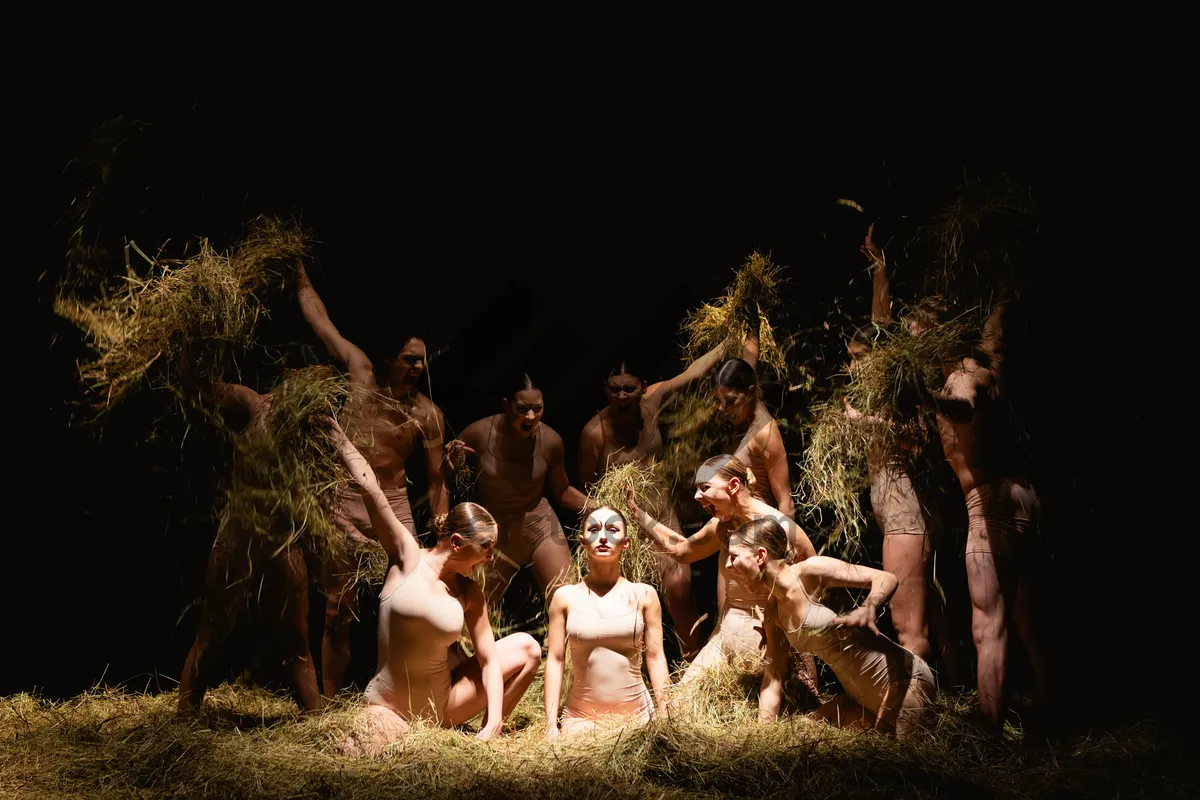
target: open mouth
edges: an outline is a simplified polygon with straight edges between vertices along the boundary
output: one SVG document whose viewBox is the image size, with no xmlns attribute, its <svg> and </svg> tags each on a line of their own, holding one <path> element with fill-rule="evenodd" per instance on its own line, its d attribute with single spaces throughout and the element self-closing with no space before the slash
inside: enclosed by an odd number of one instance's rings
<svg viewBox="0 0 1200 800">
<path fill-rule="evenodd" d="M 704 510 L 712 516 L 717 516 L 716 509 L 712 504 L 705 501 L 700 501 L 700 504 Z"/>
<path fill-rule="evenodd" d="M 520 430 L 523 432 L 530 432 L 533 430 L 535 423 L 523 422 L 520 425 Z"/>
</svg>

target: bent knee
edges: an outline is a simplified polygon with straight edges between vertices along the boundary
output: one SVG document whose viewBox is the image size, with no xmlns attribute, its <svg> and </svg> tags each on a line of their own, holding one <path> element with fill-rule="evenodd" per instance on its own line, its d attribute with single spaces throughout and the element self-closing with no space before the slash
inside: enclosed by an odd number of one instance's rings
<svg viewBox="0 0 1200 800">
<path fill-rule="evenodd" d="M 524 661 L 536 667 L 541 663 L 542 657 L 542 650 L 541 646 L 534 637 L 527 633 L 517 633 L 511 635 L 514 649 L 522 655 Z"/>
</svg>

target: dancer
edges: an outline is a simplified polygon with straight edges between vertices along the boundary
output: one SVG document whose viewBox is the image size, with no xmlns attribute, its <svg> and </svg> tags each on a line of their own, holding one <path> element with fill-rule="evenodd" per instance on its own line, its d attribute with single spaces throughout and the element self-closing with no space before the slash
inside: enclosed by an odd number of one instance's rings
<svg viewBox="0 0 1200 800">
<path fill-rule="evenodd" d="M 365 352 L 342 336 L 311 283 L 302 262 L 296 262 L 297 295 L 303 316 L 340 366 L 348 371 L 352 393 L 346 411 L 347 426 L 355 439 L 370 441 L 363 450 L 396 517 L 411 529 L 414 523 L 407 492 L 406 463 L 421 438 L 427 466 L 430 511 L 435 517 L 448 512 L 448 498 L 441 466 L 444 420 L 441 410 L 417 388 L 426 370 L 426 344 L 420 337 L 404 334 L 396 337 L 379 365 L 380 373 Z M 348 563 L 331 563 L 325 570 L 322 581 L 327 600 L 322 649 L 323 693 L 331 697 L 342 688 L 350 660 L 350 625 L 357 612 L 357 593 L 350 578 L 355 569 Z M 338 519 L 352 538 L 377 538 L 362 493 L 352 489 L 342 494 Z"/>
<path fill-rule="evenodd" d="M 965 560 L 972 611 L 972 631 L 977 653 L 977 675 L 980 709 L 997 734 L 1001 732 L 1007 708 L 1008 634 L 1010 620 L 1029 656 L 1040 700 L 1039 707 L 1053 723 L 1051 680 L 1034 608 L 1038 604 L 1040 556 L 1037 552 L 1040 500 L 1024 476 L 1012 412 L 1003 388 L 1004 348 L 1003 316 L 1006 303 L 1000 302 L 987 319 L 978 351 L 967 347 L 945 353 L 942 368 L 946 383 L 933 394 L 944 453 L 958 478 L 967 503 L 968 529 Z M 916 336 L 953 316 L 947 304 L 935 298 L 923 301 L 909 319 L 909 328 Z"/>
<path fill-rule="evenodd" d="M 755 370 L 759 351 L 757 314 L 750 327 L 751 332 L 743 348 L 743 357 L 727 360 L 717 371 L 714 383 L 714 393 L 717 409 L 731 421 L 737 439 L 726 444 L 725 452 L 734 455 L 755 474 L 754 494 L 766 504 L 778 508 L 787 518 L 795 518 L 787 455 L 777 423 L 762 400 Z"/>
<path fill-rule="evenodd" d="M 186 715 L 196 712 L 214 679 L 213 667 L 228 636 L 253 595 L 257 595 L 263 617 L 278 617 L 282 649 L 291 687 L 301 708 L 308 713 L 323 706 L 309 644 L 308 627 L 308 572 L 303 553 L 294 545 L 273 556 L 259 550 L 253 532 L 242 529 L 227 513 L 222 516 L 207 564 L 200 626 L 196 639 L 187 656 L 180 680 L 177 708 L 179 713 Z M 248 420 L 244 430 L 263 425 L 265 415 L 270 406 L 270 394 L 262 395 L 243 385 L 217 381 L 200 384 L 202 397 L 223 412 L 241 413 Z M 258 583 L 251 585 L 256 572 L 262 573 Z"/>
<path fill-rule="evenodd" d="M 680 682 L 691 682 L 711 668 L 745 655 L 760 656 L 764 640 L 761 622 L 754 616 L 753 608 L 764 605 L 768 597 L 768 589 L 748 587 L 729 567 L 727 546 L 730 533 L 744 523 L 754 519 L 767 518 L 780 520 L 794 544 L 798 560 L 815 556 L 815 550 L 805 532 L 778 509 L 752 495 L 754 476 L 737 456 L 722 454 L 709 459 L 697 470 L 695 499 L 713 516 L 697 533 L 687 537 L 656 520 L 637 506 L 631 486 L 627 496 L 628 507 L 642 529 L 673 558 L 683 563 L 691 563 L 720 551 L 718 595 L 719 618 L 716 627 L 699 654 L 686 671 Z"/>
<path fill-rule="evenodd" d="M 544 411 L 543 394 L 526 373 L 521 375 L 502 399 L 504 412 L 475 421 L 462 432 L 461 437 L 446 444 L 447 462 L 453 470 L 467 453 L 476 455 L 480 498 L 495 517 L 499 532 L 495 560 L 486 565 L 485 588 L 489 604 L 497 602 L 519 569 L 530 564 L 547 603 L 557 588 L 565 583 L 572 567 L 570 550 L 558 519 L 543 491 L 548 478 L 554 500 L 578 514 L 586 505 L 586 496 L 570 484 L 564 465 L 564 447 L 560 435 L 541 421 Z"/>
<path fill-rule="evenodd" d="M 663 444 L 658 425 L 659 415 L 667 401 L 682 387 L 706 374 L 718 363 L 728 343 L 722 343 L 691 363 L 683 372 L 672 378 L 649 385 L 623 361 L 611 372 L 606 382 L 607 407 L 598 412 L 585 426 L 580 437 L 579 464 L 581 480 L 586 490 L 609 468 L 632 462 L 647 464 L 662 456 Z M 685 660 L 694 659 L 701 643 L 696 631 L 698 614 L 692 594 L 690 569 L 659 552 L 662 594 Z M 657 501 L 652 503 L 651 513 L 656 514 L 672 529 L 680 529 L 678 518 L 666 487 L 656 487 Z"/>
<path fill-rule="evenodd" d="M 900 584 L 890 603 L 891 617 L 901 645 L 925 659 L 931 652 L 926 609 L 932 546 L 930 535 L 935 521 L 915 489 L 911 472 L 913 440 L 899 435 L 896 449 L 888 452 L 874 446 L 867 454 L 872 509 L 883 536 L 882 560 L 884 570 L 896 576 Z M 872 325 L 882 325 L 891 322 L 891 299 L 885 254 L 872 238 L 874 227 L 872 223 L 860 249 L 870 261 L 873 281 Z M 847 347 L 851 373 L 856 372 L 869 356 L 874 339 L 869 330 L 859 330 Z M 862 414 L 845 398 L 845 409 L 849 418 L 863 424 L 894 426 L 892 421 Z"/>
<path fill-rule="evenodd" d="M 824 703 L 813 715 L 839 725 L 850 727 L 866 726 L 903 736 L 918 724 L 935 690 L 934 675 L 922 658 L 880 634 L 875 622 L 880 609 L 894 592 L 899 582 L 892 574 L 826 557 L 813 557 L 796 564 L 788 532 L 774 519 L 762 518 L 744 524 L 731 534 L 727 547 L 727 567 L 748 584 L 769 595 L 765 608 L 760 608 L 767 638 L 767 657 L 760 696 L 759 721 L 773 721 L 779 713 L 789 645 L 798 652 L 813 652 L 831 668 L 847 693 Z M 840 616 L 819 601 L 829 587 L 867 588 L 871 591 L 862 605 Z"/>
<path fill-rule="evenodd" d="M 436 546 L 422 551 L 412 531 L 396 517 L 371 468 L 334 420 L 326 418 L 331 438 L 350 473 L 365 494 L 368 514 L 390 561 L 380 597 L 378 671 L 365 690 L 366 708 L 362 725 L 345 745 L 349 753 L 373 754 L 408 731 L 414 719 L 421 718 L 449 728 L 464 723 L 486 708 L 486 716 L 477 737 L 485 740 L 497 735 L 504 715 L 515 706 L 533 678 L 541 661 L 541 647 L 529 634 L 517 633 L 495 641 L 483 592 L 469 576 L 476 565 L 490 560 L 496 543 L 496 525 L 488 511 L 473 503 L 460 503 L 446 516 L 435 520 Z M 475 655 L 464 659 L 455 646 L 466 622 Z"/>
<path fill-rule="evenodd" d="M 580 532 L 580 543 L 587 553 L 588 572 L 582 582 L 563 587 L 553 596 L 549 611 L 545 689 L 547 738 L 648 720 L 651 715 L 651 701 L 642 677 L 642 648 L 659 714 L 667 715 L 666 694 L 670 681 L 663 646 L 661 605 L 652 586 L 627 581 L 620 573 L 620 558 L 629 542 L 625 517 L 620 511 L 606 506 L 592 511 Z M 560 727 L 558 715 L 564 669 L 564 656 L 569 643 L 573 680 Z"/>
</svg>

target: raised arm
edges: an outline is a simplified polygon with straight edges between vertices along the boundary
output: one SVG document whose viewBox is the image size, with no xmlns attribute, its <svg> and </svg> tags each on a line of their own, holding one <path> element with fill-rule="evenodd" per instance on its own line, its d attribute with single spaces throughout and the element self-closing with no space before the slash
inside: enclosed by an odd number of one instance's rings
<svg viewBox="0 0 1200 800">
<path fill-rule="evenodd" d="M 987 356 L 990 368 L 997 376 L 1001 375 L 1005 353 L 1005 342 L 1004 317 L 1008 306 L 1007 293 L 1002 287 L 1000 297 L 993 308 L 984 324 L 980 346 L 980 350 Z"/>
<path fill-rule="evenodd" d="M 787 455 L 778 426 L 772 421 L 764 433 L 765 440 L 762 458 L 767 471 L 768 482 L 777 501 L 779 511 L 790 519 L 794 518 L 794 508 Z"/>
<path fill-rule="evenodd" d="M 871 317 L 873 322 L 883 324 L 891 321 L 891 299 L 889 278 L 887 272 L 885 255 L 882 250 L 873 240 L 873 234 L 874 222 L 869 227 L 864 243 L 859 249 L 869 258 L 872 275 L 872 313 Z"/>
<path fill-rule="evenodd" d="M 656 592 L 651 587 L 644 587 L 642 594 L 643 616 L 645 626 L 646 664 L 658 714 L 664 717 L 668 715 L 667 701 L 670 684 L 669 669 L 664 650 L 661 603 Z"/>
<path fill-rule="evenodd" d="M 466 581 L 468 587 L 464 615 L 471 636 L 473 648 L 481 668 L 481 676 L 487 700 L 486 715 L 477 738 L 487 740 L 499 733 L 503 718 L 503 668 L 498 657 L 484 594 L 478 584 L 473 581 Z"/>
<path fill-rule="evenodd" d="M 775 620 L 774 602 L 768 604 L 761 619 L 766 640 L 766 649 L 764 663 L 764 671 L 760 689 L 758 722 L 762 723 L 776 721 L 781 706 L 783 691 L 783 684 L 789 660 L 790 646 Z"/>
<path fill-rule="evenodd" d="M 267 407 L 269 396 L 260 394 L 246 386 L 240 384 L 221 381 L 199 381 L 199 388 L 201 395 L 205 401 L 222 410 L 241 409 L 247 412 L 252 419 Z"/>
<path fill-rule="evenodd" d="M 637 505 L 632 487 L 627 487 L 627 507 L 638 522 L 639 527 L 650 536 L 669 557 L 681 563 L 692 563 L 720 551 L 721 543 L 717 530 L 719 522 L 716 518 L 711 519 L 701 530 L 689 537 L 685 536 L 654 519 Z"/>
<path fill-rule="evenodd" d="M 681 388 L 691 382 L 702 377 L 722 362 L 732 340 L 727 339 L 703 355 L 691 362 L 683 372 L 669 379 L 652 384 L 646 388 L 642 402 L 652 403 L 652 410 L 656 410 Z M 754 356 L 757 360 L 757 349 Z"/>
<path fill-rule="evenodd" d="M 445 474 L 442 467 L 443 461 L 444 434 L 445 426 L 444 417 L 440 409 L 430 401 L 426 420 L 422 426 L 422 436 L 427 468 L 429 501 L 431 511 L 435 517 L 449 512 L 449 499 L 445 481 Z"/>
<path fill-rule="evenodd" d="M 374 530 L 379 532 L 378 540 L 391 560 L 395 561 L 400 567 L 402 574 L 409 575 L 420 563 L 420 546 L 412 531 L 397 519 L 372 470 L 366 459 L 345 434 L 336 421 L 329 417 L 320 418 L 329 429 L 331 439 L 343 463 L 353 479 L 363 491 L 366 508 Z"/>
<path fill-rule="evenodd" d="M 757 371 L 760 347 L 759 333 L 760 317 L 756 304 L 749 314 L 749 332 L 743 345 L 741 358 Z"/>
<path fill-rule="evenodd" d="M 544 442 L 546 446 L 546 454 L 548 473 L 553 499 L 566 508 L 580 514 L 586 506 L 586 495 L 571 485 L 565 467 L 565 455 L 562 439 L 558 434 L 543 424 Z"/>
<path fill-rule="evenodd" d="M 858 608 L 834 619 L 837 624 L 868 628 L 878 634 L 875 622 L 881 607 L 886 604 L 898 586 L 898 579 L 891 573 L 860 565 L 856 565 L 825 556 L 816 556 L 803 561 L 798 568 L 806 589 L 815 588 L 818 594 L 826 587 L 835 586 L 870 589 L 868 596 Z"/>
<path fill-rule="evenodd" d="M 566 619 L 568 611 L 567 592 L 561 590 L 553 594 L 548 611 L 547 630 L 547 654 L 544 671 L 544 701 L 548 739 L 556 738 L 560 733 L 558 718 L 564 672 L 564 664 L 566 645 Z"/>
<path fill-rule="evenodd" d="M 349 373 L 351 378 L 359 383 L 370 386 L 374 385 L 373 367 L 370 360 L 362 350 L 344 338 L 330 319 L 326 307 L 312 285 L 303 263 L 298 261 L 296 267 L 297 294 L 303 316 L 330 353 Z"/>
</svg>

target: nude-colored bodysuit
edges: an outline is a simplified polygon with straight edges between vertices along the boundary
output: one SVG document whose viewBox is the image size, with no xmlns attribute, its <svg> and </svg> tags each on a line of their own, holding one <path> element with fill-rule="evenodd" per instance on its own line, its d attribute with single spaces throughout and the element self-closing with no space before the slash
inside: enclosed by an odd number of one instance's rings
<svg viewBox="0 0 1200 800">
<path fill-rule="evenodd" d="M 567 615 L 566 630 L 573 673 L 572 687 L 565 706 L 561 727 L 564 734 L 592 728 L 598 719 L 610 715 L 648 721 L 651 711 L 651 699 L 642 677 L 642 669 L 645 627 L 640 609 L 635 601 L 629 610 L 611 617 L 601 617 L 590 609 L 572 608 Z"/>
<path fill-rule="evenodd" d="M 529 564 L 533 553 L 543 542 L 553 537 L 565 541 L 560 523 L 544 493 L 544 485 L 549 466 L 542 449 L 542 424 L 534 430 L 534 451 L 531 457 L 522 459 L 506 459 L 498 450 L 496 427 L 502 420 L 502 415 L 495 415 L 489 423 L 487 445 L 476 454 L 479 468 L 478 482 L 481 503 L 496 519 L 498 531 L 496 552 L 517 566 Z"/>
<path fill-rule="evenodd" d="M 464 610 L 460 599 L 447 594 L 438 594 L 437 588 L 410 574 L 380 600 L 380 621 L 378 637 L 378 671 L 366 688 L 365 695 L 370 704 L 386 706 L 406 720 L 420 716 L 444 724 L 451 683 L 451 670 L 448 660 L 450 647 L 458 640 L 464 625 Z"/>
<path fill-rule="evenodd" d="M 810 652 L 819 657 L 830 667 L 849 696 L 867 711 L 877 714 L 883 705 L 889 684 L 900 683 L 927 702 L 934 694 L 935 684 L 932 672 L 923 659 L 889 639 L 864 628 L 835 625 L 833 621 L 837 615 L 832 609 L 810 599 L 804 618 L 800 623 L 780 613 L 780 623 L 791 646 L 798 652 Z M 902 698 L 893 696 L 888 705 L 898 706 Z"/>
<path fill-rule="evenodd" d="M 648 464 L 663 454 L 663 441 L 658 426 L 643 415 L 643 432 L 646 438 L 633 448 L 623 447 L 617 444 L 612 434 L 611 428 L 602 411 L 599 416 L 603 442 L 598 461 L 601 466 L 601 474 L 608 469 L 633 462 Z M 668 491 L 662 486 L 649 487 L 642 499 L 648 512 L 662 523 L 675 530 L 680 530 L 678 519 Z"/>
</svg>

